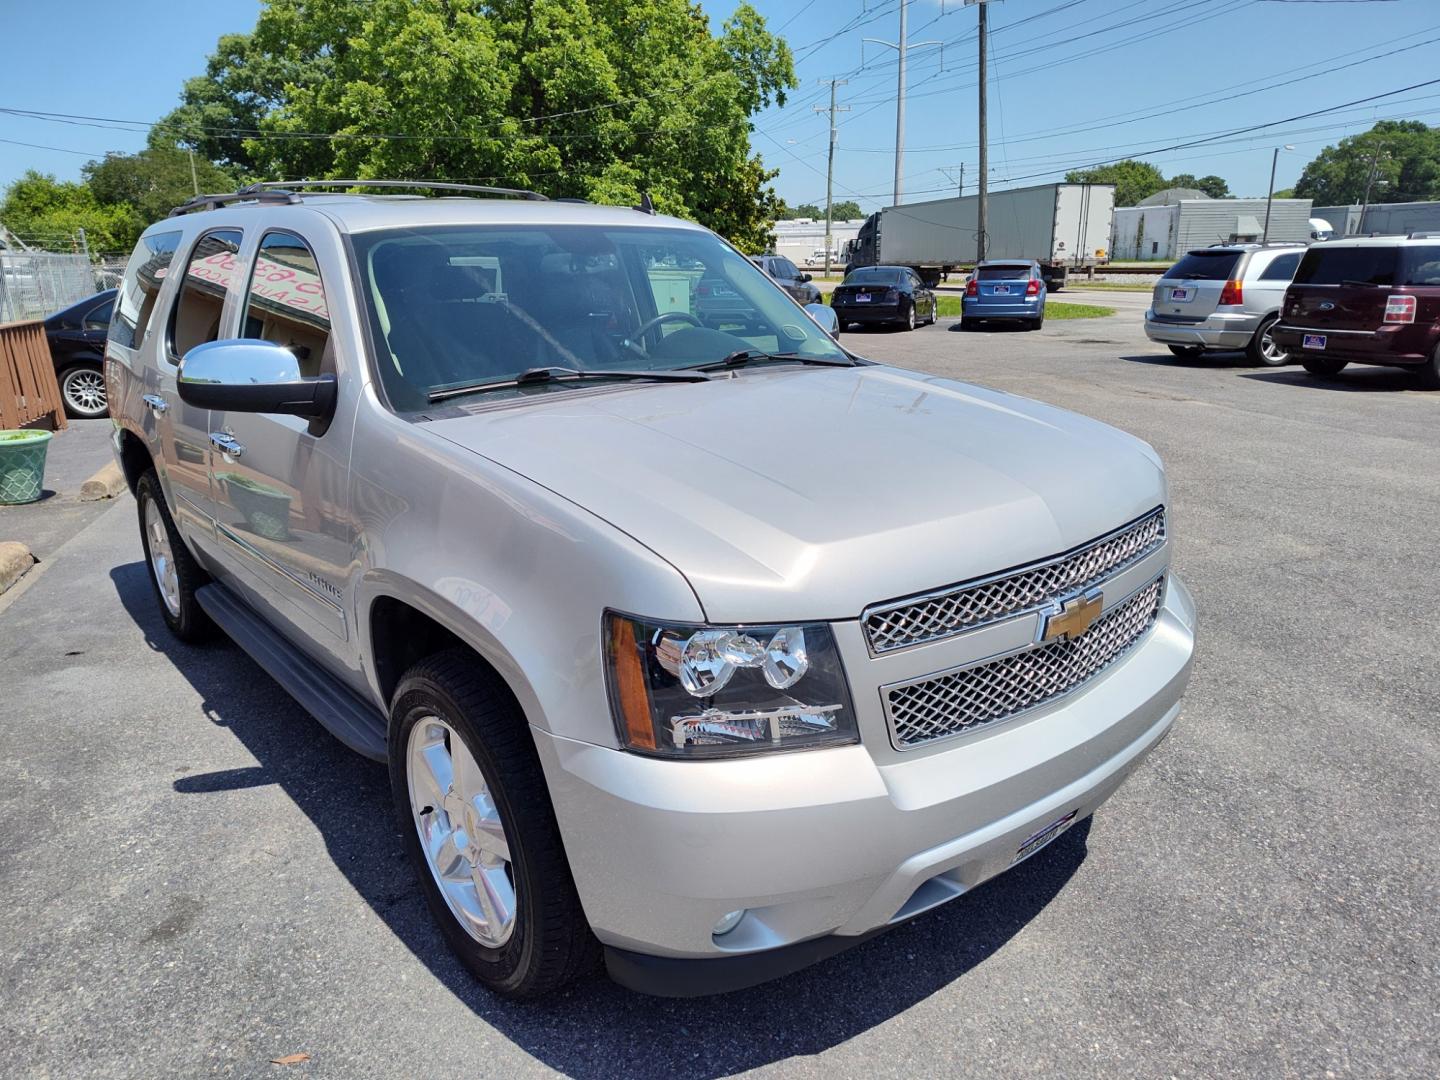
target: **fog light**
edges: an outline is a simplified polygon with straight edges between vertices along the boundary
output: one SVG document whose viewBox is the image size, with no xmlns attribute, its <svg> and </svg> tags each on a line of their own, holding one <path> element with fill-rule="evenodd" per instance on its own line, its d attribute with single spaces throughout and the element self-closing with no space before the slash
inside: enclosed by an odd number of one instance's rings
<svg viewBox="0 0 1440 1080">
<path fill-rule="evenodd" d="M 719 919 L 712 930 L 712 935 L 717 937 L 726 934 L 734 929 L 746 913 L 746 909 L 740 909 L 726 914 Z"/>
</svg>

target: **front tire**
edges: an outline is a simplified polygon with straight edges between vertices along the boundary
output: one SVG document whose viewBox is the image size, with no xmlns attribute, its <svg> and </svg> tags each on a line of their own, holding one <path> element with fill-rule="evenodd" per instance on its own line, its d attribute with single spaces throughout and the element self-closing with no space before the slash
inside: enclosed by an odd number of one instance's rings
<svg viewBox="0 0 1440 1080">
<path fill-rule="evenodd" d="M 1337 375 L 1348 365 L 1348 361 L 1331 358 L 1319 357 L 1306 357 L 1302 362 L 1304 369 L 1311 375 L 1317 377 L 1332 377 Z"/>
<path fill-rule="evenodd" d="M 59 386 L 66 415 L 74 419 L 94 419 L 108 417 L 108 404 L 104 379 L 100 365 L 95 363 L 77 363 L 66 368 L 59 377 Z"/>
<path fill-rule="evenodd" d="M 165 502 L 157 471 L 152 467 L 139 480 L 135 490 L 143 549 L 152 587 L 166 625 L 177 638 L 188 643 L 198 643 L 212 638 L 216 632 L 215 626 L 196 599 L 195 592 L 210 580 L 188 549 L 180 536 Z"/>
<path fill-rule="evenodd" d="M 1196 360 L 1203 356 L 1205 349 L 1201 346 L 1191 346 L 1170 345 L 1166 346 L 1175 357 L 1186 360 Z"/>
<path fill-rule="evenodd" d="M 598 959 L 598 947 L 584 916 L 562 844 L 543 773 L 527 723 L 506 687 L 466 649 L 455 648 L 420 661 L 402 677 L 391 709 L 389 758 L 392 789 L 406 848 L 415 864 L 427 902 L 449 945 L 479 981 L 494 992 L 514 999 L 534 999 L 572 982 Z"/>
<path fill-rule="evenodd" d="M 1278 317 L 1271 317 L 1263 322 L 1257 329 L 1246 349 L 1247 356 L 1253 364 L 1265 366 L 1278 367 L 1289 363 L 1290 355 L 1274 341 L 1271 332 L 1278 321 Z"/>
</svg>

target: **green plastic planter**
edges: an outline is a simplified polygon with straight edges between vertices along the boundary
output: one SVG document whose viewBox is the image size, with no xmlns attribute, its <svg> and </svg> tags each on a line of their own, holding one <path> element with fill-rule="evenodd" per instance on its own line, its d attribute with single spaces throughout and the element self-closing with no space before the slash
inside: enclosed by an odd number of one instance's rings
<svg viewBox="0 0 1440 1080">
<path fill-rule="evenodd" d="M 9 505 L 29 503 L 39 499 L 43 491 L 43 480 L 48 444 L 52 437 L 50 431 L 4 430 L 0 432 L 0 504 Z"/>
</svg>

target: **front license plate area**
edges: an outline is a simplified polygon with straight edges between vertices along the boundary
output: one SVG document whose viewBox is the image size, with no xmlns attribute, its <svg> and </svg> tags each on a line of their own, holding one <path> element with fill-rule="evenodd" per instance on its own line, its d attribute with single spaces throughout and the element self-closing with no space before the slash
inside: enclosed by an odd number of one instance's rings
<svg viewBox="0 0 1440 1080">
<path fill-rule="evenodd" d="M 1317 334 L 1306 334 L 1303 338 L 1303 348 L 1310 350 L 1325 350 L 1328 336 Z"/>
<path fill-rule="evenodd" d="M 867 293 L 860 293 L 862 294 L 857 294 L 855 298 L 857 303 L 871 302 L 871 295 Z"/>
<path fill-rule="evenodd" d="M 1078 810 L 1072 810 L 1067 814 L 1034 833 L 1021 844 L 1011 862 L 1012 866 L 1029 857 L 1050 843 L 1076 820 Z"/>
<path fill-rule="evenodd" d="M 1194 294 L 1193 289 L 1186 287 L 1180 287 L 1170 289 L 1170 298 L 1172 302 L 1182 303 L 1189 302 L 1193 299 Z"/>
</svg>

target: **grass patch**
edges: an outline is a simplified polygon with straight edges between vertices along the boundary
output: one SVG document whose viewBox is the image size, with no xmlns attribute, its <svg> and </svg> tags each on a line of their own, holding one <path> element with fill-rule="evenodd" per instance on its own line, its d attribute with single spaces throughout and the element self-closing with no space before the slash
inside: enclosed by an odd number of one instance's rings
<svg viewBox="0 0 1440 1080">
<path fill-rule="evenodd" d="M 1045 313 L 1047 318 L 1063 320 L 1107 317 L 1116 313 L 1116 309 L 1097 305 L 1060 302 L 1047 299 Z M 962 297 L 951 295 L 939 295 L 938 300 L 938 314 L 942 317 L 959 317 L 962 313 Z M 828 305 L 831 303 L 831 293 L 822 293 L 821 303 Z"/>
<path fill-rule="evenodd" d="M 1073 289 L 1144 293 L 1151 293 L 1154 285 L 1114 282 L 1089 282 L 1082 278 L 1075 278 L 1067 282 L 1066 288 Z"/>
</svg>

